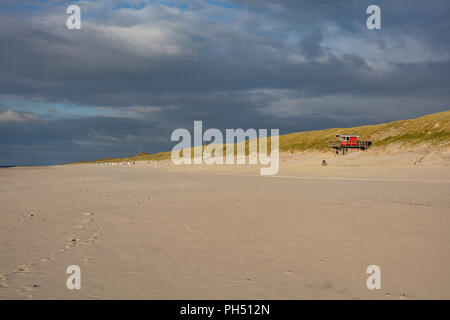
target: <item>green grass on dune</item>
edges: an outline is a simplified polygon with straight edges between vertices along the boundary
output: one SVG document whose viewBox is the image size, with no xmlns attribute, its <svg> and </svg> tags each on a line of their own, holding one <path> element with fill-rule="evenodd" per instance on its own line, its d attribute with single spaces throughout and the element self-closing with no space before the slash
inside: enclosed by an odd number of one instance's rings
<svg viewBox="0 0 450 320">
<path fill-rule="evenodd" d="M 280 136 L 279 140 L 280 146 L 280 151 L 291 152 L 313 150 L 324 150 L 328 148 L 328 144 L 330 140 L 334 140 L 335 134 L 358 134 L 360 140 L 371 140 L 373 147 L 385 147 L 392 144 L 408 144 L 413 145 L 421 143 L 429 143 L 434 145 L 443 144 L 448 145 L 450 142 L 450 111 L 446 111 L 428 115 L 415 119 L 396 121 L 389 123 L 348 128 L 332 128 L 328 129 L 293 133 Z M 91 163 L 132 161 L 144 161 L 163 160 L 170 159 L 171 155 L 170 151 L 153 154 L 141 153 L 135 156 L 122 158 L 111 159 L 102 159 L 90 162 Z M 248 154 L 249 142 L 245 142 L 246 155 Z M 226 145 L 222 146 L 225 154 Z M 270 139 L 268 139 L 268 144 L 270 149 Z M 237 147 L 235 143 L 234 148 L 236 152 Z M 193 155 L 193 150 L 191 149 L 191 155 Z"/>
</svg>

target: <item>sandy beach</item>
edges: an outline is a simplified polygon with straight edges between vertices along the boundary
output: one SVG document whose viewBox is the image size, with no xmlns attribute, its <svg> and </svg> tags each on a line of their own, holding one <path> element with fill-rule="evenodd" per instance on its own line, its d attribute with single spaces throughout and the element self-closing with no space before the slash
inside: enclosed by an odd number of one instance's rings
<svg viewBox="0 0 450 320">
<path fill-rule="evenodd" d="M 379 157 L 372 162 L 357 155 L 339 159 L 327 154 L 329 166 L 320 166 L 320 155 L 307 157 L 283 156 L 278 176 L 259 176 L 259 166 L 174 166 L 169 162 L 145 162 L 122 166 L 75 165 L 11 168 L 0 169 L 0 299 L 329 299 L 450 299 L 450 171 L 445 159 L 418 165 L 409 160 L 402 163 Z M 66 285 L 66 267 L 77 264 L 81 269 L 81 290 L 67 290 Z M 369 290 L 366 286 L 368 265 L 378 265 L 381 270 L 381 290 Z"/>
</svg>

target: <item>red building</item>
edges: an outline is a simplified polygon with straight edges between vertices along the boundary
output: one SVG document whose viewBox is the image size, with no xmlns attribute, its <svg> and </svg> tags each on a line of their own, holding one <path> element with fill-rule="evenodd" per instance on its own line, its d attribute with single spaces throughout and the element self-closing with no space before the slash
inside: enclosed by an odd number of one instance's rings
<svg viewBox="0 0 450 320">
<path fill-rule="evenodd" d="M 357 145 L 358 137 L 360 136 L 356 135 L 341 135 L 339 134 L 335 137 L 338 138 L 342 147 L 346 146 L 347 147 L 356 147 Z"/>
<path fill-rule="evenodd" d="M 360 135 L 350 135 L 338 134 L 334 137 L 338 138 L 338 140 L 330 141 L 330 142 L 329 146 L 334 149 L 335 149 L 337 155 L 341 150 L 344 155 L 347 151 L 348 153 L 348 148 L 357 148 L 362 150 L 366 150 L 371 144 L 371 141 L 364 141 L 358 140 L 359 136 Z"/>
</svg>

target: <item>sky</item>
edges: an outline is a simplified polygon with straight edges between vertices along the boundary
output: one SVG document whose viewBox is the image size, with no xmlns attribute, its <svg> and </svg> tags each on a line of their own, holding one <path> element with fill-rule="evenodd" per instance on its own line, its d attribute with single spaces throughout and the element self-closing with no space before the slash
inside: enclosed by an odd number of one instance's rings
<svg viewBox="0 0 450 320">
<path fill-rule="evenodd" d="M 193 129 L 193 120 L 202 120 L 204 128 L 280 129 L 280 134 L 333 127 L 345 127 L 379 123 L 416 117 L 450 109 L 450 3 L 446 0 L 320 0 L 177 1 L 111 0 L 82 1 L 38 0 L 1 0 L 0 5 L 0 165 L 46 165 L 101 158 L 129 156 L 142 151 L 151 153 L 171 150 L 176 143 L 170 141 L 171 132 L 178 128 Z M 366 8 L 373 3 L 381 7 L 381 30 L 368 30 Z M 72 3 L 81 8 L 81 30 L 66 29 L 67 8 Z"/>
</svg>

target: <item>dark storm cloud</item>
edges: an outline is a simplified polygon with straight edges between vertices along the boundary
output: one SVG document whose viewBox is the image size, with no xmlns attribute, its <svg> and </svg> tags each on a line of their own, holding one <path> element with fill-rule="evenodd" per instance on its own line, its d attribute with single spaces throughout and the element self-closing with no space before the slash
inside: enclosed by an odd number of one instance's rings
<svg viewBox="0 0 450 320">
<path fill-rule="evenodd" d="M 81 1 L 76 3 L 82 8 L 82 30 L 69 31 L 64 27 L 66 3 L 58 1 L 30 1 L 1 4 L 0 23 L 0 128 L 1 162 L 11 164 L 25 158 L 27 148 L 34 152 L 40 145 L 44 151 L 37 162 L 45 163 L 47 158 L 65 161 L 124 155 L 142 150 L 153 152 L 170 149 L 170 132 L 175 128 L 192 126 L 192 120 L 204 120 L 204 126 L 222 128 L 280 128 L 282 133 L 336 126 L 346 126 L 405 118 L 448 109 L 450 80 L 448 4 L 444 1 L 338 1 L 237 1 L 228 6 L 203 1 L 150 3 L 143 7 L 139 1 Z M 365 27 L 365 9 L 372 3 L 382 6 L 382 30 L 370 31 Z M 22 110 L 11 101 L 18 99 L 32 102 L 39 101 L 48 104 L 41 110 Z M 99 115 L 79 114 L 75 117 L 67 116 L 65 104 L 98 111 Z M 56 120 L 31 119 L 50 109 Z"/>
</svg>

